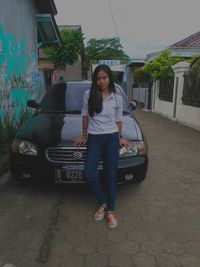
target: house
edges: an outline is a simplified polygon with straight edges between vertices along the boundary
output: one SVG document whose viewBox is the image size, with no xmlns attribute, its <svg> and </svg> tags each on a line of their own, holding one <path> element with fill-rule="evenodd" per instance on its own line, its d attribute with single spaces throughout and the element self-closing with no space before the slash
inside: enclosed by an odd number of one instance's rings
<svg viewBox="0 0 200 267">
<path fill-rule="evenodd" d="M 190 58 L 194 56 L 195 55 L 200 54 L 200 31 L 198 32 L 193 34 L 180 41 L 173 44 L 166 48 L 172 51 L 174 55 L 175 54 L 177 53 L 181 56 L 180 57 L 186 58 Z"/>
<path fill-rule="evenodd" d="M 166 50 L 170 50 L 172 51 L 172 55 L 174 55 L 174 56 L 178 54 L 181 57 L 186 58 L 190 58 L 196 55 L 200 54 L 200 31 L 197 32 L 173 44 L 167 47 L 166 48 L 165 50 L 156 52 L 154 53 L 147 54 L 145 61 L 152 61 L 153 59 L 164 51 Z"/>
<path fill-rule="evenodd" d="M 59 81 L 60 80 L 64 80 L 68 81 L 73 80 L 81 80 L 85 78 L 82 71 L 83 70 L 83 66 L 86 60 L 85 56 L 84 49 L 80 53 L 78 61 L 71 65 L 67 63 L 64 69 L 56 69 L 53 74 L 53 83 L 55 83 Z M 64 30 L 77 30 L 82 32 L 81 25 L 58 25 L 59 31 Z M 84 43 L 83 46 L 84 48 Z"/>
<path fill-rule="evenodd" d="M 16 0 L 10 1 L 0 0 L 1 11 L 0 22 L 0 118 L 4 117 L 4 115 L 18 119 L 23 107 L 26 106 L 26 101 L 31 98 L 38 100 L 40 100 L 46 89 L 45 74 L 42 69 L 38 70 L 38 48 L 53 45 L 60 45 L 60 39 L 59 33 L 54 17 L 57 13 L 56 7 L 53 0 Z"/>
<path fill-rule="evenodd" d="M 47 91 L 52 85 L 52 77 L 55 66 L 53 62 L 52 62 L 44 56 L 43 52 L 42 52 L 44 47 L 45 48 L 51 46 L 56 46 L 54 45 L 60 46 L 61 44 L 61 36 L 54 17 L 50 14 L 37 14 L 36 17 L 37 22 L 38 26 L 38 36 L 37 40 L 38 44 L 38 65 L 39 71 L 43 72 L 43 76 L 44 84 Z"/>
</svg>

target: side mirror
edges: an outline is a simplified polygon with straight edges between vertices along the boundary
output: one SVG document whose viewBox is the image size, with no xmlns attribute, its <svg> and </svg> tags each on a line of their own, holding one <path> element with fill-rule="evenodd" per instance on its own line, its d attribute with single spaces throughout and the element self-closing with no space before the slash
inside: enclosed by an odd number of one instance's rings
<svg viewBox="0 0 200 267">
<path fill-rule="evenodd" d="M 27 106 L 33 108 L 38 109 L 39 108 L 39 104 L 34 100 L 28 100 L 27 102 Z"/>
<path fill-rule="evenodd" d="M 131 101 L 130 104 L 130 105 L 133 111 L 134 110 L 135 110 L 137 105 L 135 101 Z"/>
</svg>

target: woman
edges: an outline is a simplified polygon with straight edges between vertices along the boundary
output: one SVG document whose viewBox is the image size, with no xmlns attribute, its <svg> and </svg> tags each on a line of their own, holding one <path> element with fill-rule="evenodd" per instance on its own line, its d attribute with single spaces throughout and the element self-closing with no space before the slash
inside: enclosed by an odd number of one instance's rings
<svg viewBox="0 0 200 267">
<path fill-rule="evenodd" d="M 102 220 L 106 215 L 107 221 L 106 219 L 107 225 L 111 228 L 115 228 L 117 225 L 117 218 L 114 211 L 116 194 L 116 186 L 117 188 L 116 178 L 118 165 L 119 145 L 128 147 L 129 144 L 127 140 L 123 139 L 121 134 L 122 128 L 123 104 L 121 96 L 116 93 L 111 69 L 106 65 L 102 64 L 97 66 L 94 72 L 92 82 L 91 89 L 86 91 L 84 95 L 83 105 L 81 114 L 82 114 L 83 135 L 79 138 L 75 140 L 74 145 L 79 146 L 83 145 L 87 143 L 86 157 L 85 162 L 85 174 L 86 178 L 101 205 L 94 214 L 94 220 Z M 106 178 L 108 194 L 108 199 L 106 199 L 101 187 L 97 174 L 97 166 L 103 154 L 104 166 L 104 170 Z"/>
</svg>

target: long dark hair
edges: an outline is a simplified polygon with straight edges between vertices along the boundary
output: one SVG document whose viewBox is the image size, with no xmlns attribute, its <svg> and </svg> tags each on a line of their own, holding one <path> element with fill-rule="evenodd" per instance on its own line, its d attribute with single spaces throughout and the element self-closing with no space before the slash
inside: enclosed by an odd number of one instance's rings
<svg viewBox="0 0 200 267">
<path fill-rule="evenodd" d="M 109 79 L 109 93 L 116 92 L 116 90 L 114 84 L 113 75 L 112 77 L 112 72 L 109 66 L 105 64 L 100 64 L 102 65 L 99 65 L 95 68 L 94 73 L 92 79 L 92 83 L 91 87 L 90 92 L 88 103 L 88 108 L 89 114 L 90 116 L 94 116 L 95 113 L 100 113 L 102 110 L 102 102 L 103 100 L 102 95 L 102 91 L 97 84 L 97 76 L 100 71 L 103 71 L 108 75 Z"/>
</svg>

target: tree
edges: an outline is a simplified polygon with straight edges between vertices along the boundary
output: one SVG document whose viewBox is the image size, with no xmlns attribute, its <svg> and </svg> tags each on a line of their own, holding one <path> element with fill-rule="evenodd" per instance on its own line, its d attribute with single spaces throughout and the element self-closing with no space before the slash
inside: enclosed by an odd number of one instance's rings
<svg viewBox="0 0 200 267">
<path fill-rule="evenodd" d="M 128 61 L 129 57 L 128 56 L 123 50 L 123 48 L 118 37 L 113 37 L 115 38 L 103 38 L 99 39 L 93 38 L 88 41 L 87 44 L 85 51 L 86 53 L 86 57 L 88 61 L 97 60 L 113 60 L 111 59 L 117 60 L 121 60 Z"/>
<path fill-rule="evenodd" d="M 148 84 L 151 80 L 151 75 L 145 71 L 145 67 L 143 66 L 144 67 L 140 67 L 134 70 L 134 80 L 138 82 L 140 84 Z"/>
<path fill-rule="evenodd" d="M 172 56 L 172 51 L 168 50 L 167 50 L 163 52 L 158 56 L 151 62 L 147 62 L 144 66 L 135 70 L 134 69 L 134 74 L 135 80 L 136 80 L 141 83 L 142 82 L 151 82 L 156 79 L 162 79 L 166 80 L 173 77 L 174 75 L 172 68 L 173 65 L 179 62 L 185 60 L 177 55 L 176 56 Z"/>
<path fill-rule="evenodd" d="M 54 47 L 45 48 L 44 51 L 45 55 L 53 62 L 54 62 L 56 67 L 63 68 L 64 68 L 66 64 L 70 64 L 71 65 L 75 63 L 78 59 L 81 52 L 84 48 L 83 39 L 84 39 L 83 34 L 81 31 L 77 30 L 69 30 L 63 29 L 65 30 L 61 30 L 60 35 L 61 33 L 61 45 L 60 47 L 52 46 Z"/>
<path fill-rule="evenodd" d="M 144 66 L 137 69 L 133 71 L 134 78 L 139 84 L 144 83 L 148 84 L 148 108 L 150 108 L 151 96 L 151 90 L 153 82 L 155 79 L 159 79 L 165 86 L 164 85 L 164 90 L 162 93 L 160 90 L 160 97 L 170 100 L 173 96 L 173 80 L 174 74 L 172 68 L 173 65 L 183 60 L 183 58 L 177 56 L 173 57 L 172 56 L 172 52 L 168 50 L 163 52 L 158 56 L 151 62 L 147 62 Z M 163 88 L 162 85 L 161 88 Z"/>
<path fill-rule="evenodd" d="M 179 57 L 178 54 L 174 58 L 172 55 L 172 51 L 168 50 L 166 51 L 165 51 L 158 56 L 151 62 L 147 63 L 145 67 L 146 72 L 150 74 L 153 80 L 154 79 L 165 79 L 172 78 L 174 75 L 172 68 L 173 65 L 181 61 L 183 61 L 183 58 Z"/>
</svg>

